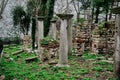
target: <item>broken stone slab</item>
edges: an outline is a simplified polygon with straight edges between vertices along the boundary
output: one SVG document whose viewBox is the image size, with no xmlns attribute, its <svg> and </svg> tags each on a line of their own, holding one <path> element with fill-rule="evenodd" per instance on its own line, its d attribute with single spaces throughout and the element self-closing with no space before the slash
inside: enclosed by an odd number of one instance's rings
<svg viewBox="0 0 120 80">
<path fill-rule="evenodd" d="M 63 65 L 65 64 L 58 64 L 55 66 L 60 67 L 71 67 L 67 64 Z"/>
<path fill-rule="evenodd" d="M 102 62 L 106 62 L 112 64 L 114 63 L 114 61 L 106 60 L 101 60 Z"/>
<path fill-rule="evenodd" d="M 25 59 L 26 63 L 33 61 L 34 61 L 39 57 L 37 56 L 33 56 L 35 57 L 30 57 Z"/>
<path fill-rule="evenodd" d="M 25 52 L 32 53 L 33 53 L 32 50 L 33 49 L 26 49 Z"/>
<path fill-rule="evenodd" d="M 105 60 L 107 58 L 103 57 L 97 57 L 97 60 Z"/>
<path fill-rule="evenodd" d="M 113 58 L 108 58 L 109 61 L 113 61 Z"/>
<path fill-rule="evenodd" d="M 82 54 L 73 54 L 73 56 L 82 56 Z"/>
<path fill-rule="evenodd" d="M 10 55 L 8 54 L 4 54 L 4 56 L 6 59 L 10 58 Z"/>
<path fill-rule="evenodd" d="M 87 59 L 90 61 L 95 61 L 97 59 Z"/>
<path fill-rule="evenodd" d="M 8 58 L 7 61 L 10 62 L 14 60 L 13 58 Z"/>
<path fill-rule="evenodd" d="M 5 79 L 5 75 L 1 75 L 0 78 L 0 80 L 4 80 Z"/>
<path fill-rule="evenodd" d="M 51 65 L 57 64 L 57 61 L 55 60 L 51 61 L 50 60 L 48 64 Z"/>
<path fill-rule="evenodd" d="M 21 53 L 25 51 L 24 50 L 20 50 L 18 51 L 17 51 L 13 53 L 12 54 L 12 55 L 16 55 Z"/>
</svg>

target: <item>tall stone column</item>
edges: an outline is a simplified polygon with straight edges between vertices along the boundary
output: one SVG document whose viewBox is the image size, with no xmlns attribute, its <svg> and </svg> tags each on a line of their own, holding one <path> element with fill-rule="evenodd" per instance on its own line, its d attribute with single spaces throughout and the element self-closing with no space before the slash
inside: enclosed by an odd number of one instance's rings
<svg viewBox="0 0 120 80">
<path fill-rule="evenodd" d="M 68 21 L 73 15 L 69 14 L 57 14 L 57 16 L 61 18 L 61 22 L 60 33 L 60 43 L 59 56 L 59 61 L 57 65 L 59 67 L 65 67 L 63 66 L 69 67 L 68 62 L 68 30 L 67 32 L 68 29 L 66 28 L 69 28 Z"/>
<path fill-rule="evenodd" d="M 116 25 L 115 28 L 116 26 L 115 40 L 115 48 L 114 61 L 114 68 L 115 80 L 120 80 L 120 7 L 115 8 L 111 9 L 111 12 L 115 14 L 116 14 Z"/>
<path fill-rule="evenodd" d="M 57 33 L 56 24 L 56 20 L 53 20 L 52 18 L 51 23 L 50 31 L 49 35 L 52 36 L 56 41 L 56 31 Z"/>
<path fill-rule="evenodd" d="M 115 76 L 116 80 L 120 80 L 120 14 L 117 14 L 116 19 L 116 32 L 117 30 L 115 37 L 116 38 L 115 41 L 116 39 L 115 44 L 115 51 L 114 58 L 114 62 L 115 70 L 114 68 L 115 74 Z"/>
<path fill-rule="evenodd" d="M 44 21 L 43 23 L 44 19 L 41 15 L 39 18 L 38 16 L 38 35 L 37 33 L 38 37 L 38 55 L 40 58 L 41 61 L 42 59 L 42 55 L 40 51 L 40 40 L 44 38 Z"/>
<path fill-rule="evenodd" d="M 67 28 L 67 32 L 68 42 L 68 54 L 71 55 L 72 53 L 72 38 L 73 40 L 72 31 L 72 20 L 71 19 L 73 15 L 69 15 L 68 20 L 67 18 L 68 23 L 66 24 L 68 24 Z"/>
<path fill-rule="evenodd" d="M 39 18 L 38 16 L 38 35 L 39 39 L 43 39 L 44 37 L 44 24 L 43 20 L 44 22 L 44 17 L 40 16 Z"/>
</svg>

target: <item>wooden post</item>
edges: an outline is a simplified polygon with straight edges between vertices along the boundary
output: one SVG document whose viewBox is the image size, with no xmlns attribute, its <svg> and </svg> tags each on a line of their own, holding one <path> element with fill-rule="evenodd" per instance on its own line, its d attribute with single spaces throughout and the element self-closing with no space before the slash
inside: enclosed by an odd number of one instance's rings
<svg viewBox="0 0 120 80">
<path fill-rule="evenodd" d="M 59 57 L 59 61 L 57 65 L 59 67 L 65 67 L 63 66 L 69 67 L 68 62 L 68 36 L 67 32 L 68 33 L 67 29 L 69 26 L 68 25 L 68 21 L 71 17 L 72 18 L 73 15 L 69 14 L 57 14 L 57 16 L 61 18 L 61 22 L 60 33 L 60 44 Z"/>
</svg>

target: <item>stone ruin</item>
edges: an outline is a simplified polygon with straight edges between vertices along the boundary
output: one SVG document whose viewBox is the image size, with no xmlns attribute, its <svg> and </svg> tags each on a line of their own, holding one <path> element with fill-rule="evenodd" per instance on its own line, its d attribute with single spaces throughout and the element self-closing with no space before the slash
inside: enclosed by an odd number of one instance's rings
<svg viewBox="0 0 120 80">
<path fill-rule="evenodd" d="M 52 23 L 50 30 L 49 35 L 51 35 L 54 39 L 59 40 L 59 47 L 54 47 L 46 48 L 44 45 L 43 47 L 40 43 L 42 38 L 43 40 L 43 18 L 39 18 L 38 21 L 38 34 L 39 32 L 38 39 L 38 55 L 40 58 L 42 62 L 43 60 L 43 56 L 45 59 L 45 56 L 49 60 L 51 59 L 52 55 L 56 57 L 59 57 L 59 59 L 57 66 L 68 66 L 68 54 L 71 55 L 72 51 L 71 53 L 72 48 L 74 48 L 76 53 L 80 54 L 80 55 L 86 50 L 90 50 L 94 53 L 108 53 L 109 50 L 109 53 L 113 53 L 114 51 L 114 44 L 115 26 L 114 22 L 109 23 L 103 31 L 102 33 L 99 32 L 99 28 L 98 25 L 90 25 L 92 24 L 88 21 L 86 21 L 82 24 L 78 24 L 77 26 L 73 27 L 71 25 L 71 19 L 73 15 L 71 14 L 58 14 L 57 17 L 58 15 L 61 21 L 61 24 L 59 32 L 59 39 L 57 39 L 58 34 L 57 33 L 57 28 L 55 26 L 56 21 L 54 20 L 51 21 L 51 25 Z M 42 29 L 39 28 L 41 28 L 42 26 Z M 59 52 L 59 56 L 58 55 Z"/>
<path fill-rule="evenodd" d="M 97 25 L 95 25 L 95 28 L 92 32 L 92 52 L 95 53 L 106 53 L 104 54 L 109 53 L 114 53 L 115 41 L 115 37 L 114 39 L 115 35 L 115 22 L 114 21 L 110 23 L 108 23 L 106 28 L 104 27 L 102 32 L 99 31 L 99 26 Z"/>
<path fill-rule="evenodd" d="M 115 22 L 113 21 L 107 23 L 109 24 L 104 24 L 105 28 L 104 27 L 102 32 L 100 32 L 99 27 L 99 25 L 94 25 L 96 24 L 89 25 L 91 24 L 87 21 L 86 20 L 83 24 L 79 24 L 73 27 L 73 47 L 74 47 L 76 52 L 81 54 L 82 53 L 86 50 L 92 51 L 94 53 L 114 53 L 115 41 L 114 36 L 115 38 Z"/>
<path fill-rule="evenodd" d="M 76 37 L 76 38 L 73 39 L 73 48 L 75 49 L 75 53 L 78 53 L 73 55 L 75 55 L 80 56 L 78 55 L 82 55 L 82 53 L 83 53 L 85 49 L 84 50 L 85 47 L 84 46 L 85 44 L 84 39 Z"/>
<path fill-rule="evenodd" d="M 58 59 L 58 55 L 59 51 L 58 53 L 59 49 L 59 44 L 54 47 L 52 44 L 51 46 L 49 45 L 50 46 L 46 45 L 48 46 L 41 45 L 41 49 L 40 53 L 42 54 L 42 60 L 41 58 L 42 62 L 45 62 L 47 59 L 49 63 L 51 61 L 54 59 L 54 60 Z"/>
<path fill-rule="evenodd" d="M 24 34 L 23 43 L 23 50 L 26 50 L 32 46 L 32 41 L 31 36 L 25 35 Z"/>
<path fill-rule="evenodd" d="M 90 45 L 91 41 L 91 29 L 89 25 L 88 21 L 84 21 L 84 23 L 82 24 L 78 24 L 78 25 L 73 27 L 73 46 L 75 49 L 76 53 L 82 54 L 85 50 L 90 50 L 90 47 L 91 43 Z M 77 40 L 77 41 L 76 42 L 76 40 Z"/>
<path fill-rule="evenodd" d="M 58 54 L 58 50 L 59 52 L 59 57 L 58 64 L 56 66 L 62 67 L 64 66 L 68 67 L 69 66 L 68 63 L 68 54 L 71 55 L 72 51 L 71 52 L 72 48 L 72 29 L 71 22 L 72 24 L 71 20 L 73 16 L 72 14 L 58 14 L 56 15 L 60 18 L 61 22 L 60 31 L 60 35 L 59 46 L 60 44 L 59 49 L 57 45 L 57 47 L 49 47 L 48 49 L 44 46 L 40 44 L 42 39 L 44 38 L 40 36 L 43 35 L 43 18 L 41 19 L 39 16 L 38 21 L 38 45 L 39 43 L 38 48 L 38 54 L 40 61 L 44 62 L 43 61 L 44 59 L 42 58 L 46 58 L 44 57 L 48 58 L 49 61 L 51 58 L 51 54 L 54 54 L 56 56 L 55 54 Z M 53 20 L 52 19 L 51 24 L 49 35 L 53 37 L 55 39 L 56 39 L 57 31 L 56 32 L 56 27 L 55 22 L 57 22 Z M 49 46 L 51 45 L 47 45 L 47 47 Z M 42 34 L 40 34 L 41 32 Z"/>
</svg>

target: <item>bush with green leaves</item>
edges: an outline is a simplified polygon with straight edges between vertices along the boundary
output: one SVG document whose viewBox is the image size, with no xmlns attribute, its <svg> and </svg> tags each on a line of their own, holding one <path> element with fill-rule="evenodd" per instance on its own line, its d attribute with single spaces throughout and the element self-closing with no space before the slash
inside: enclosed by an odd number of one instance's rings
<svg viewBox="0 0 120 80">
<path fill-rule="evenodd" d="M 79 18 L 79 22 L 79 23 L 84 24 L 82 23 L 86 20 L 83 18 Z M 76 20 L 74 20 L 73 23 L 74 25 L 78 24 L 78 21 Z"/>
<path fill-rule="evenodd" d="M 97 71 L 102 71 L 104 69 L 100 66 L 95 66 L 97 67 L 93 67 L 92 70 Z"/>
<path fill-rule="evenodd" d="M 92 54 L 86 51 L 86 52 L 83 53 L 82 57 L 85 59 L 98 59 L 96 58 L 103 56 L 100 54 Z"/>
<path fill-rule="evenodd" d="M 56 39 L 55 41 L 53 37 L 49 36 L 48 36 L 46 37 L 40 41 L 40 44 L 43 45 L 48 45 L 50 43 L 57 43 Z"/>
<path fill-rule="evenodd" d="M 30 26 L 30 15 L 26 12 L 22 6 L 15 6 L 13 9 L 12 13 L 13 17 L 13 24 L 15 28 L 18 27 L 19 31 L 21 31 L 24 35 L 28 35 L 28 33 Z"/>
<path fill-rule="evenodd" d="M 82 69 L 77 71 L 76 70 L 76 74 L 88 74 L 89 72 L 89 70 L 87 69 Z"/>
<path fill-rule="evenodd" d="M 94 62 L 93 64 L 105 65 L 109 63 L 105 62 L 106 61 L 100 61 L 98 62 Z"/>
</svg>

